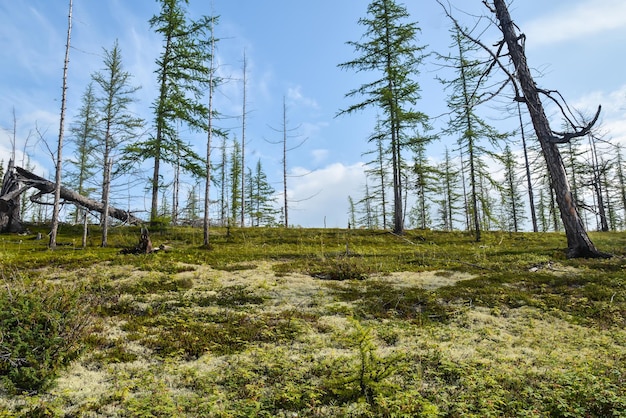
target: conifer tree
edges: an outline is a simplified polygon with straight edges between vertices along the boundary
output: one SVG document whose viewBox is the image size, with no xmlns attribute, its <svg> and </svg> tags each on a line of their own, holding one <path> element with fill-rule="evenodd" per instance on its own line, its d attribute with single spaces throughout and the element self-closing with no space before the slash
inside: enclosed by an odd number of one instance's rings
<svg viewBox="0 0 626 418">
<path fill-rule="evenodd" d="M 268 226 L 274 224 L 277 211 L 274 205 L 276 202 L 275 190 L 268 181 L 267 176 L 263 169 L 260 158 L 256 163 L 254 172 L 250 172 L 249 181 L 251 192 L 249 196 L 249 200 L 250 210 L 249 215 L 253 226 Z"/>
<path fill-rule="evenodd" d="M 616 147 L 616 159 L 615 182 L 617 189 L 618 200 L 623 211 L 622 218 L 622 228 L 626 228 L 626 175 L 625 160 L 623 154 L 623 148 L 619 143 Z"/>
<path fill-rule="evenodd" d="M 232 223 L 235 223 L 240 216 L 241 207 L 239 206 L 242 204 L 241 197 L 243 193 L 240 188 L 241 173 L 244 169 L 241 165 L 241 145 L 234 137 L 232 150 L 230 156 L 229 174 L 230 198 L 230 219 Z"/>
<path fill-rule="evenodd" d="M 408 21 L 409 15 L 405 7 L 392 0 L 374 0 L 368 5 L 367 17 L 359 19 L 358 23 L 366 29 L 361 42 L 352 41 L 348 43 L 360 56 L 353 60 L 340 64 L 339 68 L 371 73 L 375 79 L 347 93 L 346 97 L 363 97 L 363 101 L 357 103 L 343 110 L 338 114 L 349 114 L 374 105 L 381 113 L 381 130 L 385 133 L 383 138 L 389 141 L 389 151 L 391 155 L 393 190 L 393 231 L 399 234 L 404 232 L 404 194 L 403 152 L 410 141 L 411 134 L 418 128 L 428 129 L 428 117 L 414 108 L 420 98 L 420 87 L 414 78 L 419 72 L 419 66 L 422 62 L 424 47 L 417 47 L 417 35 L 420 30 L 416 23 Z"/>
<path fill-rule="evenodd" d="M 108 214 L 112 181 L 121 172 L 117 170 L 120 150 L 130 139 L 137 137 L 137 130 L 143 126 L 143 120 L 133 115 L 130 107 L 136 101 L 135 94 L 140 88 L 131 85 L 132 75 L 123 68 L 121 51 L 116 40 L 111 50 L 104 50 L 104 69 L 92 75 L 93 82 L 100 89 L 96 93 L 98 112 L 100 117 L 98 129 L 99 139 L 96 148 L 101 158 L 100 165 L 103 175 L 101 187 L 101 193 L 104 210 L 101 220 L 102 230 L 102 247 L 107 246 Z"/>
<path fill-rule="evenodd" d="M 425 142 L 418 139 L 413 144 L 414 153 L 413 172 L 413 180 L 412 189 L 415 193 L 416 197 L 415 207 L 411 211 L 411 215 L 412 223 L 418 228 L 425 229 L 431 226 L 430 203 L 434 195 L 438 195 L 440 191 L 438 187 L 438 182 L 440 174 L 434 166 L 429 163 L 426 153 Z"/>
<path fill-rule="evenodd" d="M 515 157 L 511 149 L 510 145 L 507 144 L 503 153 L 502 160 L 504 167 L 504 181 L 500 191 L 502 202 L 503 224 L 505 230 L 509 231 L 518 232 L 521 227 L 521 223 L 524 219 L 523 204 L 521 193 L 521 180 L 517 174 L 518 165 Z"/>
<path fill-rule="evenodd" d="M 381 121 L 377 120 L 376 126 L 374 132 L 370 137 L 369 141 L 375 143 L 375 148 L 363 155 L 373 155 L 374 159 L 365 164 L 369 167 L 365 170 L 365 174 L 372 179 L 373 187 L 368 187 L 369 191 L 368 195 L 371 199 L 371 206 L 377 208 L 382 220 L 382 226 L 384 230 L 389 226 L 388 219 L 388 194 L 390 170 L 389 171 L 390 161 L 389 150 L 384 148 L 385 138 L 385 134 L 382 130 Z"/>
<path fill-rule="evenodd" d="M 440 174 L 439 181 L 440 198 L 436 200 L 438 207 L 437 211 L 440 221 L 438 226 L 445 231 L 452 231 L 456 222 L 455 214 L 461 207 L 462 194 L 458 190 L 460 174 L 460 170 L 455 167 L 448 149 L 446 146 L 444 157 L 444 161 L 439 165 L 438 170 Z"/>
<path fill-rule="evenodd" d="M 161 163 L 173 163 L 180 157 L 181 168 L 200 177 L 206 176 L 204 160 L 196 153 L 190 144 L 184 142 L 176 133 L 176 123 L 180 121 L 192 130 L 207 131 L 208 108 L 202 102 L 201 98 L 211 81 L 211 68 L 207 65 L 210 61 L 211 48 L 210 33 L 212 18 L 204 16 L 195 21 L 188 19 L 185 7 L 189 2 L 185 0 L 159 0 L 161 10 L 149 20 L 150 26 L 163 38 L 163 49 L 156 61 L 157 69 L 158 96 L 154 102 L 154 132 L 149 140 L 138 142 L 127 148 L 129 155 L 137 160 L 152 159 L 154 163 L 151 185 L 151 204 L 150 219 L 155 222 L 158 211 L 158 202 L 162 172 Z"/>
<path fill-rule="evenodd" d="M 93 82 L 88 84 L 81 100 L 82 103 L 77 115 L 69 128 L 69 134 L 68 141 L 74 145 L 74 152 L 68 161 L 70 166 L 68 172 L 69 182 L 78 194 L 88 197 L 95 189 L 94 184 L 89 185 L 89 181 L 95 176 L 96 172 L 97 163 L 94 155 L 94 151 L 98 144 L 98 123 L 100 118 L 97 105 Z M 74 222 L 77 224 L 83 215 L 83 210 L 78 208 L 74 213 Z"/>
<path fill-rule="evenodd" d="M 375 199 L 370 192 L 370 188 L 366 178 L 366 182 L 364 190 L 364 197 L 356 204 L 361 208 L 359 212 L 362 216 L 356 220 L 356 224 L 364 226 L 368 229 L 374 229 L 379 227 L 379 217 L 374 205 Z"/>
<path fill-rule="evenodd" d="M 228 180 L 227 171 L 228 163 L 227 144 L 227 140 L 226 136 L 222 137 L 222 141 L 220 149 L 221 160 L 218 168 L 219 172 L 218 177 L 219 175 L 218 182 L 220 186 L 220 196 L 219 200 L 220 212 L 220 221 L 222 225 L 226 224 L 228 215 L 228 202 L 227 198 L 228 190 Z"/>
<path fill-rule="evenodd" d="M 481 241 L 481 205 L 484 219 L 489 219 L 491 215 L 486 189 L 486 181 L 496 186 L 486 166 L 485 158 L 489 157 L 497 160 L 498 156 L 493 150 L 506 138 L 506 134 L 499 133 L 477 114 L 477 108 L 484 100 L 484 87 L 487 80 L 483 75 L 485 71 L 485 65 L 479 60 L 469 56 L 476 53 L 477 47 L 462 35 L 458 29 L 452 32 L 453 44 L 459 54 L 455 56 L 443 57 L 452 67 L 456 73 L 456 78 L 448 81 L 443 81 L 451 91 L 448 100 L 448 106 L 451 111 L 451 116 L 445 133 L 458 136 L 458 143 L 466 160 L 466 164 L 463 168 L 469 180 L 468 193 L 469 212 L 472 216 L 470 220 L 476 241 Z"/>
<path fill-rule="evenodd" d="M 348 227 L 349 229 L 354 228 L 356 228 L 356 206 L 353 198 L 349 194 L 348 199 Z"/>
</svg>

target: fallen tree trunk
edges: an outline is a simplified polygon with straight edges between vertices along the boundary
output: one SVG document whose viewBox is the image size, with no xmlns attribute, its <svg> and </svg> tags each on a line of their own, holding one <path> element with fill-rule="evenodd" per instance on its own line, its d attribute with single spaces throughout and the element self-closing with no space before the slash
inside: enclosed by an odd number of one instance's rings
<svg viewBox="0 0 626 418">
<path fill-rule="evenodd" d="M 0 195 L 0 232 L 21 232 L 21 220 L 19 217 L 19 204 L 19 196 L 30 187 L 38 189 L 39 193 L 31 197 L 31 200 L 37 203 L 42 203 L 36 199 L 42 195 L 54 192 L 54 183 L 34 174 L 29 171 L 19 167 L 13 167 L 11 161 L 3 182 L 2 192 Z M 83 196 L 67 188 L 62 186 L 60 193 L 61 199 L 77 204 L 89 210 L 104 213 L 105 209 L 105 205 L 101 202 Z M 142 224 L 143 220 L 139 219 L 128 212 L 114 207 L 109 206 L 108 211 L 109 216 L 124 222 L 135 225 Z"/>
<path fill-rule="evenodd" d="M 26 189 L 21 186 L 13 174 L 14 171 L 13 160 L 9 160 L 7 171 L 3 179 L 0 191 L 0 232 L 23 232 L 20 214 L 19 196 Z"/>
</svg>

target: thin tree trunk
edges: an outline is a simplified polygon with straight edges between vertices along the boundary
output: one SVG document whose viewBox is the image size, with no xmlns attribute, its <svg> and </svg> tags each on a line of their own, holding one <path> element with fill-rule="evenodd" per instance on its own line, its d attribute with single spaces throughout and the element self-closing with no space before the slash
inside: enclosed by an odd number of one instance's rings
<svg viewBox="0 0 626 418">
<path fill-rule="evenodd" d="M 598 251 L 590 239 L 584 227 L 568 184 L 567 177 L 561 156 L 556 143 L 552 140 L 553 136 L 548 119 L 546 115 L 535 83 L 527 64 L 523 48 L 519 43 L 520 38 L 517 34 L 506 5 L 505 0 L 494 0 L 495 12 L 512 60 L 524 95 L 523 99 L 527 106 L 547 164 L 566 234 L 568 249 L 567 256 L 571 258 L 582 257 L 602 257 L 606 255 Z"/>
<path fill-rule="evenodd" d="M 531 215 L 531 219 L 533 228 L 533 232 L 538 232 L 538 227 L 537 218 L 534 200 L 534 196 L 531 175 L 530 164 L 529 162 L 525 134 L 521 112 L 521 107 L 518 101 L 517 105 L 518 109 L 518 113 L 520 124 L 522 142 L 523 148 L 525 167 L 527 181 L 528 191 L 529 204 Z"/>
<path fill-rule="evenodd" d="M 243 64 L 243 105 L 242 118 L 241 163 L 241 197 L 240 220 L 240 226 L 244 228 L 245 206 L 245 147 L 246 117 L 246 113 L 247 97 L 246 99 L 247 91 L 247 59 L 244 51 Z"/>
<path fill-rule="evenodd" d="M 386 173 L 386 169 L 383 158 L 384 155 L 383 150 L 383 146 L 382 139 L 380 139 L 377 144 L 378 150 L 378 156 L 380 179 L 381 197 L 382 213 L 383 229 L 387 229 L 388 225 L 387 218 L 387 208 L 386 191 L 387 185 L 385 173 Z"/>
<path fill-rule="evenodd" d="M 181 168 L 180 161 L 180 148 L 177 142 L 176 153 L 176 162 L 174 168 L 173 190 L 172 201 L 172 212 L 171 221 L 172 225 L 177 225 L 178 223 L 179 204 L 180 184 L 180 172 Z"/>
<path fill-rule="evenodd" d="M 69 0 L 68 24 L 66 46 L 63 74 L 61 108 L 59 130 L 59 135 L 58 139 L 55 178 L 54 200 L 51 230 L 49 244 L 50 249 L 56 248 L 56 241 L 59 223 L 60 202 L 62 171 L 62 153 L 66 107 L 67 85 L 67 81 L 72 23 L 72 15 L 73 1 Z"/>
<path fill-rule="evenodd" d="M 214 83 L 214 61 L 215 47 L 214 30 L 213 28 L 214 22 L 212 22 L 210 31 L 211 41 L 211 50 L 209 82 L 208 113 L 207 136 L 206 161 L 206 172 L 205 191 L 204 206 L 203 229 L 203 244 L 206 248 L 210 245 L 209 238 L 210 220 L 210 216 L 209 212 L 210 208 L 210 193 L 211 171 L 211 152 L 213 124 L 213 105 Z"/>
<path fill-rule="evenodd" d="M 595 138 L 591 135 L 589 135 L 589 140 L 592 158 L 592 168 L 594 188 L 596 193 L 599 219 L 600 223 L 599 228 L 601 232 L 609 232 L 609 227 L 606 214 L 605 205 L 602 188 L 603 186 L 601 180 L 597 150 L 595 142 Z"/>
<path fill-rule="evenodd" d="M 103 187 L 103 202 L 102 220 L 101 224 L 102 228 L 102 239 L 101 246 L 105 248 L 108 244 L 109 212 L 109 206 L 111 183 L 111 174 L 113 161 L 109 158 L 105 163 L 105 171 Z"/>
<path fill-rule="evenodd" d="M 88 216 L 87 211 L 82 210 L 83 218 L 83 228 L 82 245 L 82 249 L 86 248 L 87 244 L 88 228 Z"/>
<path fill-rule="evenodd" d="M 283 95 L 283 184 L 284 206 L 284 226 L 287 227 L 289 226 L 288 217 L 288 207 L 287 184 L 287 127 L 286 104 L 285 98 Z"/>
<path fill-rule="evenodd" d="M 165 113 L 164 107 L 167 96 L 167 75 L 164 69 L 160 81 L 160 96 L 156 116 L 156 136 L 154 142 L 154 164 L 152 180 L 152 190 L 151 203 L 150 222 L 155 224 L 158 216 L 158 200 L 160 173 L 161 151 L 161 144 L 163 140 L 163 133 Z M 171 44 L 172 42 L 171 35 L 168 35 L 165 48 L 165 55 L 162 61 L 166 62 L 170 59 L 169 55 L 171 51 Z"/>
</svg>

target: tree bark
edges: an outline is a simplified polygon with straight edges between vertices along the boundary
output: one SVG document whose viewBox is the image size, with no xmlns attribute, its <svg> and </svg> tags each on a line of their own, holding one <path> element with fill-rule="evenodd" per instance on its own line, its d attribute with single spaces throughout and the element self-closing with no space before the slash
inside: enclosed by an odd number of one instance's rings
<svg viewBox="0 0 626 418">
<path fill-rule="evenodd" d="M 62 94 L 61 103 L 60 124 L 57 148 L 56 157 L 54 197 L 53 211 L 49 244 L 50 249 L 56 248 L 56 240 L 59 221 L 60 203 L 60 191 L 62 179 L 62 155 L 66 107 L 67 91 L 67 82 L 71 36 L 72 22 L 73 1 L 69 0 L 69 7 L 67 37 L 63 73 Z"/>
<path fill-rule="evenodd" d="M 21 220 L 20 209 L 20 196 L 27 188 L 21 186 L 13 174 L 14 172 L 14 161 L 10 159 L 0 190 L 0 232 L 22 232 L 23 228 Z"/>
<path fill-rule="evenodd" d="M 517 35 L 514 24 L 510 16 L 505 0 L 493 0 L 496 16 L 511 58 L 516 70 L 516 74 L 524 97 L 515 99 L 525 101 L 538 139 L 547 164 L 566 234 L 568 249 L 567 254 L 568 258 L 587 257 L 605 257 L 609 255 L 599 252 L 588 236 L 577 210 L 567 179 L 565 168 L 551 128 L 539 95 L 539 90 L 536 85 L 527 64 L 523 47 L 520 43 L 521 37 Z"/>
</svg>

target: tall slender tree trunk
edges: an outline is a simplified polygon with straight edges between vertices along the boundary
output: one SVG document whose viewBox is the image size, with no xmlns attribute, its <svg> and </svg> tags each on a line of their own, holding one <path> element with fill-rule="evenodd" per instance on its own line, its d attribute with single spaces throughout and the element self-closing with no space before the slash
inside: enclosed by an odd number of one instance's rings
<svg viewBox="0 0 626 418">
<path fill-rule="evenodd" d="M 377 146 L 379 170 L 380 183 L 381 197 L 382 215 L 383 229 L 387 229 L 388 225 L 387 216 L 387 206 L 386 193 L 387 187 L 386 176 L 385 174 L 387 169 L 384 163 L 383 143 L 381 138 L 377 142 Z"/>
<path fill-rule="evenodd" d="M 464 156 L 462 147 L 460 147 L 459 150 L 461 171 L 461 175 L 463 195 L 464 202 L 465 222 L 465 230 L 469 232 L 471 228 L 470 213 L 468 198 L 467 185 L 465 170 L 465 164 L 463 156 Z"/>
<path fill-rule="evenodd" d="M 180 149 L 177 142 L 176 151 L 176 160 L 174 166 L 173 190 L 172 201 L 172 210 L 171 221 L 172 225 L 177 225 L 178 223 L 179 206 L 180 184 L 180 173 L 181 169 L 180 158 Z"/>
<path fill-rule="evenodd" d="M 207 248 L 210 244 L 209 240 L 210 218 L 210 194 L 211 172 L 211 152 L 213 129 L 213 107 L 214 85 L 214 78 L 215 62 L 214 58 L 215 52 L 215 45 L 214 30 L 213 28 L 214 22 L 212 22 L 210 31 L 211 41 L 209 85 L 208 110 L 207 136 L 206 157 L 206 169 L 205 191 L 204 206 L 203 229 L 203 243 Z"/>
<path fill-rule="evenodd" d="M 60 203 L 62 172 L 62 153 L 64 134 L 64 130 L 66 106 L 67 86 L 67 80 L 72 23 L 72 15 L 73 1 L 69 0 L 68 24 L 66 46 L 63 74 L 62 94 L 59 133 L 57 149 L 54 198 L 51 233 L 50 232 L 49 248 L 54 249 L 56 246 L 56 242 L 59 223 Z"/>
<path fill-rule="evenodd" d="M 603 184 L 601 179 L 600 166 L 594 135 L 589 135 L 589 140 L 592 159 L 592 168 L 594 188 L 596 194 L 598 210 L 597 211 L 599 218 L 599 230 L 603 232 L 609 232 L 609 227 L 606 212 L 605 203 L 603 193 Z"/>
<path fill-rule="evenodd" d="M 562 159 L 556 143 L 552 140 L 553 136 L 551 128 L 540 98 L 539 93 L 527 63 L 523 47 L 519 42 L 520 38 L 517 34 L 506 4 L 505 0 L 493 0 L 497 19 L 499 23 L 520 83 L 524 95 L 523 99 L 527 106 L 538 139 L 547 164 L 566 234 L 568 247 L 567 256 L 571 258 L 582 257 L 602 257 L 607 255 L 598 251 L 588 236 L 577 210 L 575 202 L 571 193 Z"/>
<path fill-rule="evenodd" d="M 284 207 L 284 226 L 287 227 L 289 226 L 288 215 L 288 206 L 287 183 L 287 120 L 287 114 L 285 96 L 283 96 L 283 162 L 283 185 Z"/>
<path fill-rule="evenodd" d="M 532 182 L 531 173 L 525 134 L 521 112 L 521 107 L 518 101 L 517 105 L 518 109 L 518 113 L 520 125 L 523 150 L 526 175 L 528 191 L 529 205 L 530 209 L 533 232 L 538 232 L 538 227 L 536 211 L 534 199 L 533 187 Z"/>
<path fill-rule="evenodd" d="M 161 146 L 163 140 L 165 120 L 165 102 L 167 99 L 167 75 L 165 69 L 161 75 L 158 108 L 156 112 L 156 134 L 154 146 L 154 164 L 152 180 L 152 193 L 151 204 L 150 223 L 156 222 L 159 210 L 158 205 L 160 178 Z M 171 34 L 168 34 L 166 41 L 165 52 L 163 59 L 164 62 L 168 62 L 170 58 L 172 39 Z"/>
<path fill-rule="evenodd" d="M 223 225 L 227 223 L 227 213 L 228 213 L 226 197 L 227 179 L 226 175 L 227 157 L 226 151 L 227 147 L 226 142 L 227 140 L 225 135 L 222 140 L 221 155 L 220 178 L 220 216 L 221 224 Z"/>
<path fill-rule="evenodd" d="M 245 214 L 245 148 L 246 140 L 245 136 L 246 130 L 247 94 L 247 59 L 244 51 L 243 62 L 243 89 L 242 122 L 241 156 L 241 176 L 240 217 L 240 226 L 244 228 Z"/>
<path fill-rule="evenodd" d="M 103 205 L 102 220 L 101 224 L 102 228 L 102 239 L 101 246 L 105 248 L 108 244 L 109 211 L 110 192 L 111 186 L 111 174 L 113 161 L 110 157 L 108 160 L 105 160 L 105 170 L 103 186 L 103 199 L 102 201 Z"/>
<path fill-rule="evenodd" d="M 618 143 L 617 148 L 617 158 L 616 162 L 617 168 L 617 175 L 619 200 L 621 204 L 623 212 L 622 227 L 626 227 L 626 173 L 624 172 L 623 163 L 622 147 Z"/>
</svg>

